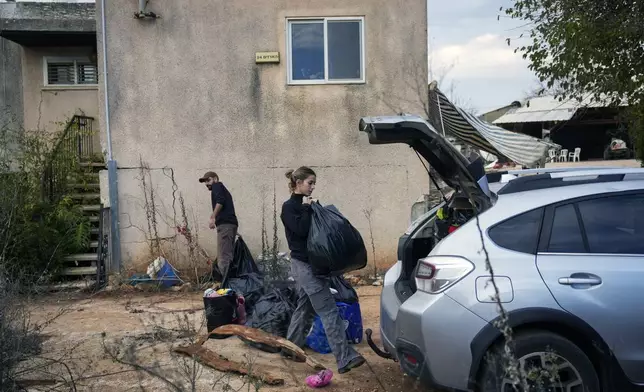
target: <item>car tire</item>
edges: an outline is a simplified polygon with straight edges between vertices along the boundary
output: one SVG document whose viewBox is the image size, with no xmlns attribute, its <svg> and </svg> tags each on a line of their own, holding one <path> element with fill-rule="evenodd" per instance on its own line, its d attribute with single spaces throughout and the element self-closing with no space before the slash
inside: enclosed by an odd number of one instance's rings
<svg viewBox="0 0 644 392">
<path fill-rule="evenodd" d="M 570 367 L 563 370 L 558 376 L 561 381 L 565 382 L 574 378 L 580 379 L 582 384 L 580 388 L 585 392 L 601 392 L 599 379 L 592 363 L 584 352 L 575 344 L 560 335 L 545 331 L 527 331 L 515 335 L 513 348 L 516 358 L 524 359 L 528 362 L 532 362 L 532 358 L 538 358 L 543 353 L 547 353 L 557 360 L 565 361 Z M 479 376 L 477 380 L 477 392 L 504 392 L 504 377 L 502 360 L 494 360 L 502 358 L 503 344 L 495 346 L 488 351 Z M 532 387 L 528 390 L 549 390 L 547 389 L 534 389 Z M 514 391 L 511 386 L 507 391 Z"/>
</svg>

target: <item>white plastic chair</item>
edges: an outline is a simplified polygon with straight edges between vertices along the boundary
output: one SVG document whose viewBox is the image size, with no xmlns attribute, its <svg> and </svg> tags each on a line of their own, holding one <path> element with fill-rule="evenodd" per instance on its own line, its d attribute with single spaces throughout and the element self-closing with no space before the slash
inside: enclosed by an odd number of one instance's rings
<svg viewBox="0 0 644 392">
<path fill-rule="evenodd" d="M 580 159 L 581 148 L 577 147 L 578 148 L 575 148 L 574 152 L 569 153 L 568 158 L 573 162 L 578 161 L 579 163 Z"/>
<path fill-rule="evenodd" d="M 567 162 L 568 158 L 568 149 L 562 149 L 560 153 L 559 158 L 558 160 L 561 162 Z"/>
<path fill-rule="evenodd" d="M 557 160 L 557 153 L 556 149 L 549 149 L 548 151 L 549 157 L 548 157 L 550 162 L 556 162 Z"/>
</svg>

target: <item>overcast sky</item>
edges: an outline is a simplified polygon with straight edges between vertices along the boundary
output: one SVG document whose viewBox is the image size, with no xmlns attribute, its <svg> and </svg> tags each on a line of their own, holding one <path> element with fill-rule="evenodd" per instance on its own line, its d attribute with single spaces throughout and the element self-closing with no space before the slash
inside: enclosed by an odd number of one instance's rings
<svg viewBox="0 0 644 392">
<path fill-rule="evenodd" d="M 536 77 L 527 67 L 527 61 L 523 60 L 520 54 L 514 54 L 514 45 L 508 46 L 505 39 L 509 37 L 517 38 L 522 31 L 518 28 L 522 23 L 503 16 L 497 21 L 500 7 L 511 4 L 511 0 L 428 0 L 429 55 L 431 67 L 438 76 L 445 74 L 445 70 L 451 68 L 447 74 L 443 90 L 453 82 L 454 90 L 453 98 L 479 112 L 486 112 L 522 99 L 536 84 Z"/>
</svg>

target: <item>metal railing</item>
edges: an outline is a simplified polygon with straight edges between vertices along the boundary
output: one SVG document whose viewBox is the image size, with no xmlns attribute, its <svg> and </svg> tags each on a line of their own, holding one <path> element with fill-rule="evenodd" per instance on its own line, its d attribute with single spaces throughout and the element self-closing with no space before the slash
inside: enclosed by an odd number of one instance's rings
<svg viewBox="0 0 644 392">
<path fill-rule="evenodd" d="M 44 200 L 54 201 L 62 197 L 67 190 L 69 175 L 78 171 L 80 162 L 84 160 L 91 160 L 94 155 L 94 138 L 93 125 L 94 119 L 90 117 L 74 115 L 65 127 L 49 157 L 43 174 L 42 185 L 42 196 Z"/>
</svg>

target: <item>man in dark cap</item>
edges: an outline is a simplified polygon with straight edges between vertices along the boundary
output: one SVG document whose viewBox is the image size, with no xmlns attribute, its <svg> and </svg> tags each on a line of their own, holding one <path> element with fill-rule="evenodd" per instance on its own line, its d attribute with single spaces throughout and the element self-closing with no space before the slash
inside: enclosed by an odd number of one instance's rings
<svg viewBox="0 0 644 392">
<path fill-rule="evenodd" d="M 229 266 L 233 259 L 234 243 L 238 228 L 238 221 L 235 212 L 233 200 L 230 193 L 223 183 L 219 181 L 219 177 L 215 172 L 209 171 L 204 174 L 199 180 L 200 183 L 204 183 L 211 193 L 212 212 L 209 223 L 209 228 L 217 230 L 218 253 L 217 264 L 222 277 L 226 276 Z"/>
</svg>

